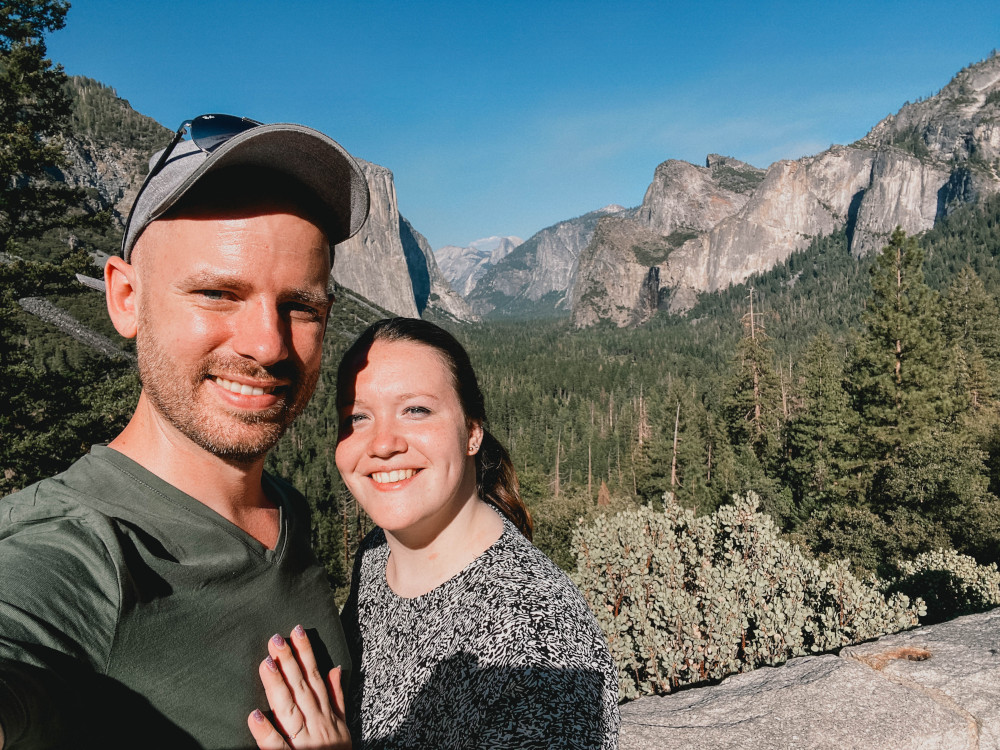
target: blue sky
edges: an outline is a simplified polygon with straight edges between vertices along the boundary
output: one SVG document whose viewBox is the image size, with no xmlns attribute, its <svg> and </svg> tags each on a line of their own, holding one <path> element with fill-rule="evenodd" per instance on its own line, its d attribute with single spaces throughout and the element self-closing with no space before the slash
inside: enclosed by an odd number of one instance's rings
<svg viewBox="0 0 1000 750">
<path fill-rule="evenodd" d="M 671 157 L 701 164 L 708 153 L 728 154 L 761 166 L 856 140 L 906 101 L 935 93 L 960 69 L 1000 48 L 1000 4 L 996 0 L 785 2 L 545 2 L 502 2 L 278 0 L 75 0 L 64 29 L 48 37 L 49 55 L 70 73 L 89 76 L 111 86 L 137 110 L 173 129 L 185 118 L 207 112 L 227 112 L 266 121 L 298 121 L 329 133 L 355 155 L 393 170 L 401 213 L 437 248 L 493 235 L 529 236 L 554 223 L 612 203 L 638 206 L 658 164 Z"/>
</svg>

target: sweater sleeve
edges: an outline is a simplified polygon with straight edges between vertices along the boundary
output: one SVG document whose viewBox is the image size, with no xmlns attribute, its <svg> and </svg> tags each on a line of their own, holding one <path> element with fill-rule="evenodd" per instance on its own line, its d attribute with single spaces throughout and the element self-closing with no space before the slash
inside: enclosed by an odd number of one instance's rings
<svg viewBox="0 0 1000 750">
<path fill-rule="evenodd" d="M 516 747 L 528 749 L 563 748 L 570 750 L 609 750 L 617 747 L 617 723 L 610 714 L 604 699 L 603 675 L 599 671 L 586 668 L 560 668 L 533 666 L 511 671 L 502 695 L 483 716 L 472 748 Z"/>
<path fill-rule="evenodd" d="M 534 568 L 523 575 L 536 576 L 530 585 L 523 585 L 520 599 L 510 595 L 503 598 L 505 609 L 497 617 L 498 622 L 508 622 L 505 649 L 508 659 L 506 668 L 485 668 L 486 673 L 504 681 L 499 693 L 483 691 L 497 696 L 484 711 L 474 747 L 564 748 L 568 750 L 613 750 L 617 749 L 620 720 L 617 702 L 617 673 L 603 635 L 576 589 L 565 575 L 540 558 Z"/>
<path fill-rule="evenodd" d="M 4 750 L 63 746 L 75 728 L 90 683 L 106 668 L 122 598 L 115 567 L 103 538 L 85 518 L 52 515 L 45 510 L 45 503 L 30 489 L 0 501 L 0 717 L 6 740 Z"/>
</svg>

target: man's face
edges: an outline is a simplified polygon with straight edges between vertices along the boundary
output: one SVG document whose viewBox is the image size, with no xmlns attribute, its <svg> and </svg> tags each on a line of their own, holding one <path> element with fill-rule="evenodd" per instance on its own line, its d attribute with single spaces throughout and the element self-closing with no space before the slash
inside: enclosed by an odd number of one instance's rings
<svg viewBox="0 0 1000 750">
<path fill-rule="evenodd" d="M 307 404 L 318 379 L 323 339 L 330 303 L 326 288 L 330 271 L 329 248 L 325 235 L 311 222 L 288 209 L 267 204 L 233 214 L 183 217 L 153 222 L 144 232 L 132 258 L 140 280 L 136 303 L 138 361 L 143 390 L 167 430 L 175 430 L 209 452 L 237 463 L 251 463 L 263 457 Z"/>
</svg>

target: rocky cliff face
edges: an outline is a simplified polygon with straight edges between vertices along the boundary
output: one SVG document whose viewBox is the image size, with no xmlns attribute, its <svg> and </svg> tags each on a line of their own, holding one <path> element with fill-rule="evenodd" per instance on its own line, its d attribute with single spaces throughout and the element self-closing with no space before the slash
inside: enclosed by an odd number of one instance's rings
<svg viewBox="0 0 1000 750">
<path fill-rule="evenodd" d="M 454 290 L 464 297 L 469 296 L 478 282 L 487 271 L 524 242 L 520 238 L 512 236 L 506 237 L 494 237 L 478 240 L 467 247 L 447 246 L 440 248 L 435 254 L 438 266 Z"/>
<path fill-rule="evenodd" d="M 456 293 L 440 269 L 430 244 L 405 218 L 400 217 L 400 234 L 403 246 L 410 268 L 416 302 L 421 314 L 428 308 L 461 321 L 474 321 L 478 319 L 462 296 Z"/>
<path fill-rule="evenodd" d="M 994 54 L 991 58 L 963 69 L 939 92 L 926 100 L 905 104 L 898 113 L 888 116 L 875 126 L 858 144 L 872 147 L 895 145 L 920 157 L 946 163 L 954 162 L 993 166 L 1000 155 L 1000 93 L 1000 56 Z"/>
<path fill-rule="evenodd" d="M 660 235 L 624 217 L 607 217 L 599 221 L 593 236 L 580 258 L 580 274 L 572 290 L 571 299 L 574 323 L 581 327 L 592 325 L 601 320 L 610 320 L 620 327 L 643 323 L 655 314 L 659 304 L 660 272 L 659 263 L 666 255 Z"/>
<path fill-rule="evenodd" d="M 815 156 L 772 164 L 765 172 L 737 161 L 712 155 L 704 168 L 672 160 L 660 165 L 634 218 L 599 227 L 581 258 L 572 295 L 574 324 L 584 327 L 605 318 L 621 326 L 648 320 L 652 298 L 675 312 L 690 308 L 699 292 L 719 290 L 769 268 L 805 247 L 816 237 L 846 228 L 852 253 L 858 258 L 881 248 L 896 225 L 911 233 L 927 230 L 955 204 L 1000 190 L 1000 55 L 961 71 L 940 93 L 925 101 L 907 105 L 877 125 L 863 140 L 849 146 L 835 146 Z"/>
<path fill-rule="evenodd" d="M 580 253 L 588 244 L 601 217 L 619 215 L 631 215 L 631 211 L 616 205 L 611 205 L 580 217 L 559 223 L 538 232 L 487 271 L 467 298 L 473 310 L 481 315 L 551 315 L 559 310 L 563 315 L 568 307 L 570 289 L 574 286 Z"/>
<path fill-rule="evenodd" d="M 723 219 L 733 214 L 745 205 L 753 190 L 763 179 L 764 171 L 734 159 L 713 154 L 707 158 L 705 167 L 699 167 L 679 160 L 669 160 L 658 166 L 636 216 L 636 222 L 665 237 L 677 231 L 707 231 Z"/>
<path fill-rule="evenodd" d="M 168 142 L 173 133 L 150 118 L 135 112 L 126 101 L 119 98 L 113 89 L 90 79 L 74 76 L 67 81 L 71 100 L 71 134 L 65 139 L 64 150 L 69 164 L 58 173 L 62 180 L 71 185 L 90 191 L 99 207 L 110 211 L 113 224 L 119 229 L 123 227 L 125 219 L 146 174 L 150 155 Z"/>
<path fill-rule="evenodd" d="M 358 160 L 368 180 L 371 196 L 371 209 L 367 223 L 358 235 L 337 246 L 333 274 L 335 280 L 388 310 L 405 317 L 419 317 L 408 261 L 402 245 L 398 207 L 392 173 L 388 169 L 362 160 Z"/>
<path fill-rule="evenodd" d="M 69 160 L 69 165 L 60 171 L 63 180 L 70 185 L 96 191 L 97 199 L 101 206 L 111 210 L 112 220 L 119 228 L 123 227 L 125 219 L 141 185 L 148 166 L 148 155 L 137 149 L 119 145 L 104 144 L 86 135 L 67 139 L 64 150 Z"/>
<path fill-rule="evenodd" d="M 395 314 L 407 317 L 418 317 L 429 307 L 459 320 L 475 320 L 475 316 L 462 298 L 455 294 L 439 269 L 429 243 L 399 214 L 392 172 L 384 167 L 358 160 L 368 180 L 371 193 L 371 209 L 368 222 L 358 235 L 337 246 L 333 274 L 335 280 Z"/>
</svg>

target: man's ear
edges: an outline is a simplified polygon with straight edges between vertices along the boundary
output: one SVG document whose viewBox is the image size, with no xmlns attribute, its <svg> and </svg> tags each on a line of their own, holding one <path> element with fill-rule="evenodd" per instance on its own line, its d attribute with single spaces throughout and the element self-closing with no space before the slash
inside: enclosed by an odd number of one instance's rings
<svg viewBox="0 0 1000 750">
<path fill-rule="evenodd" d="M 137 276 L 135 267 L 118 256 L 111 256 L 106 263 L 104 271 L 106 290 L 106 302 L 110 318 L 117 331 L 125 338 L 132 338 L 136 336 L 138 324 L 137 311 Z"/>
</svg>

